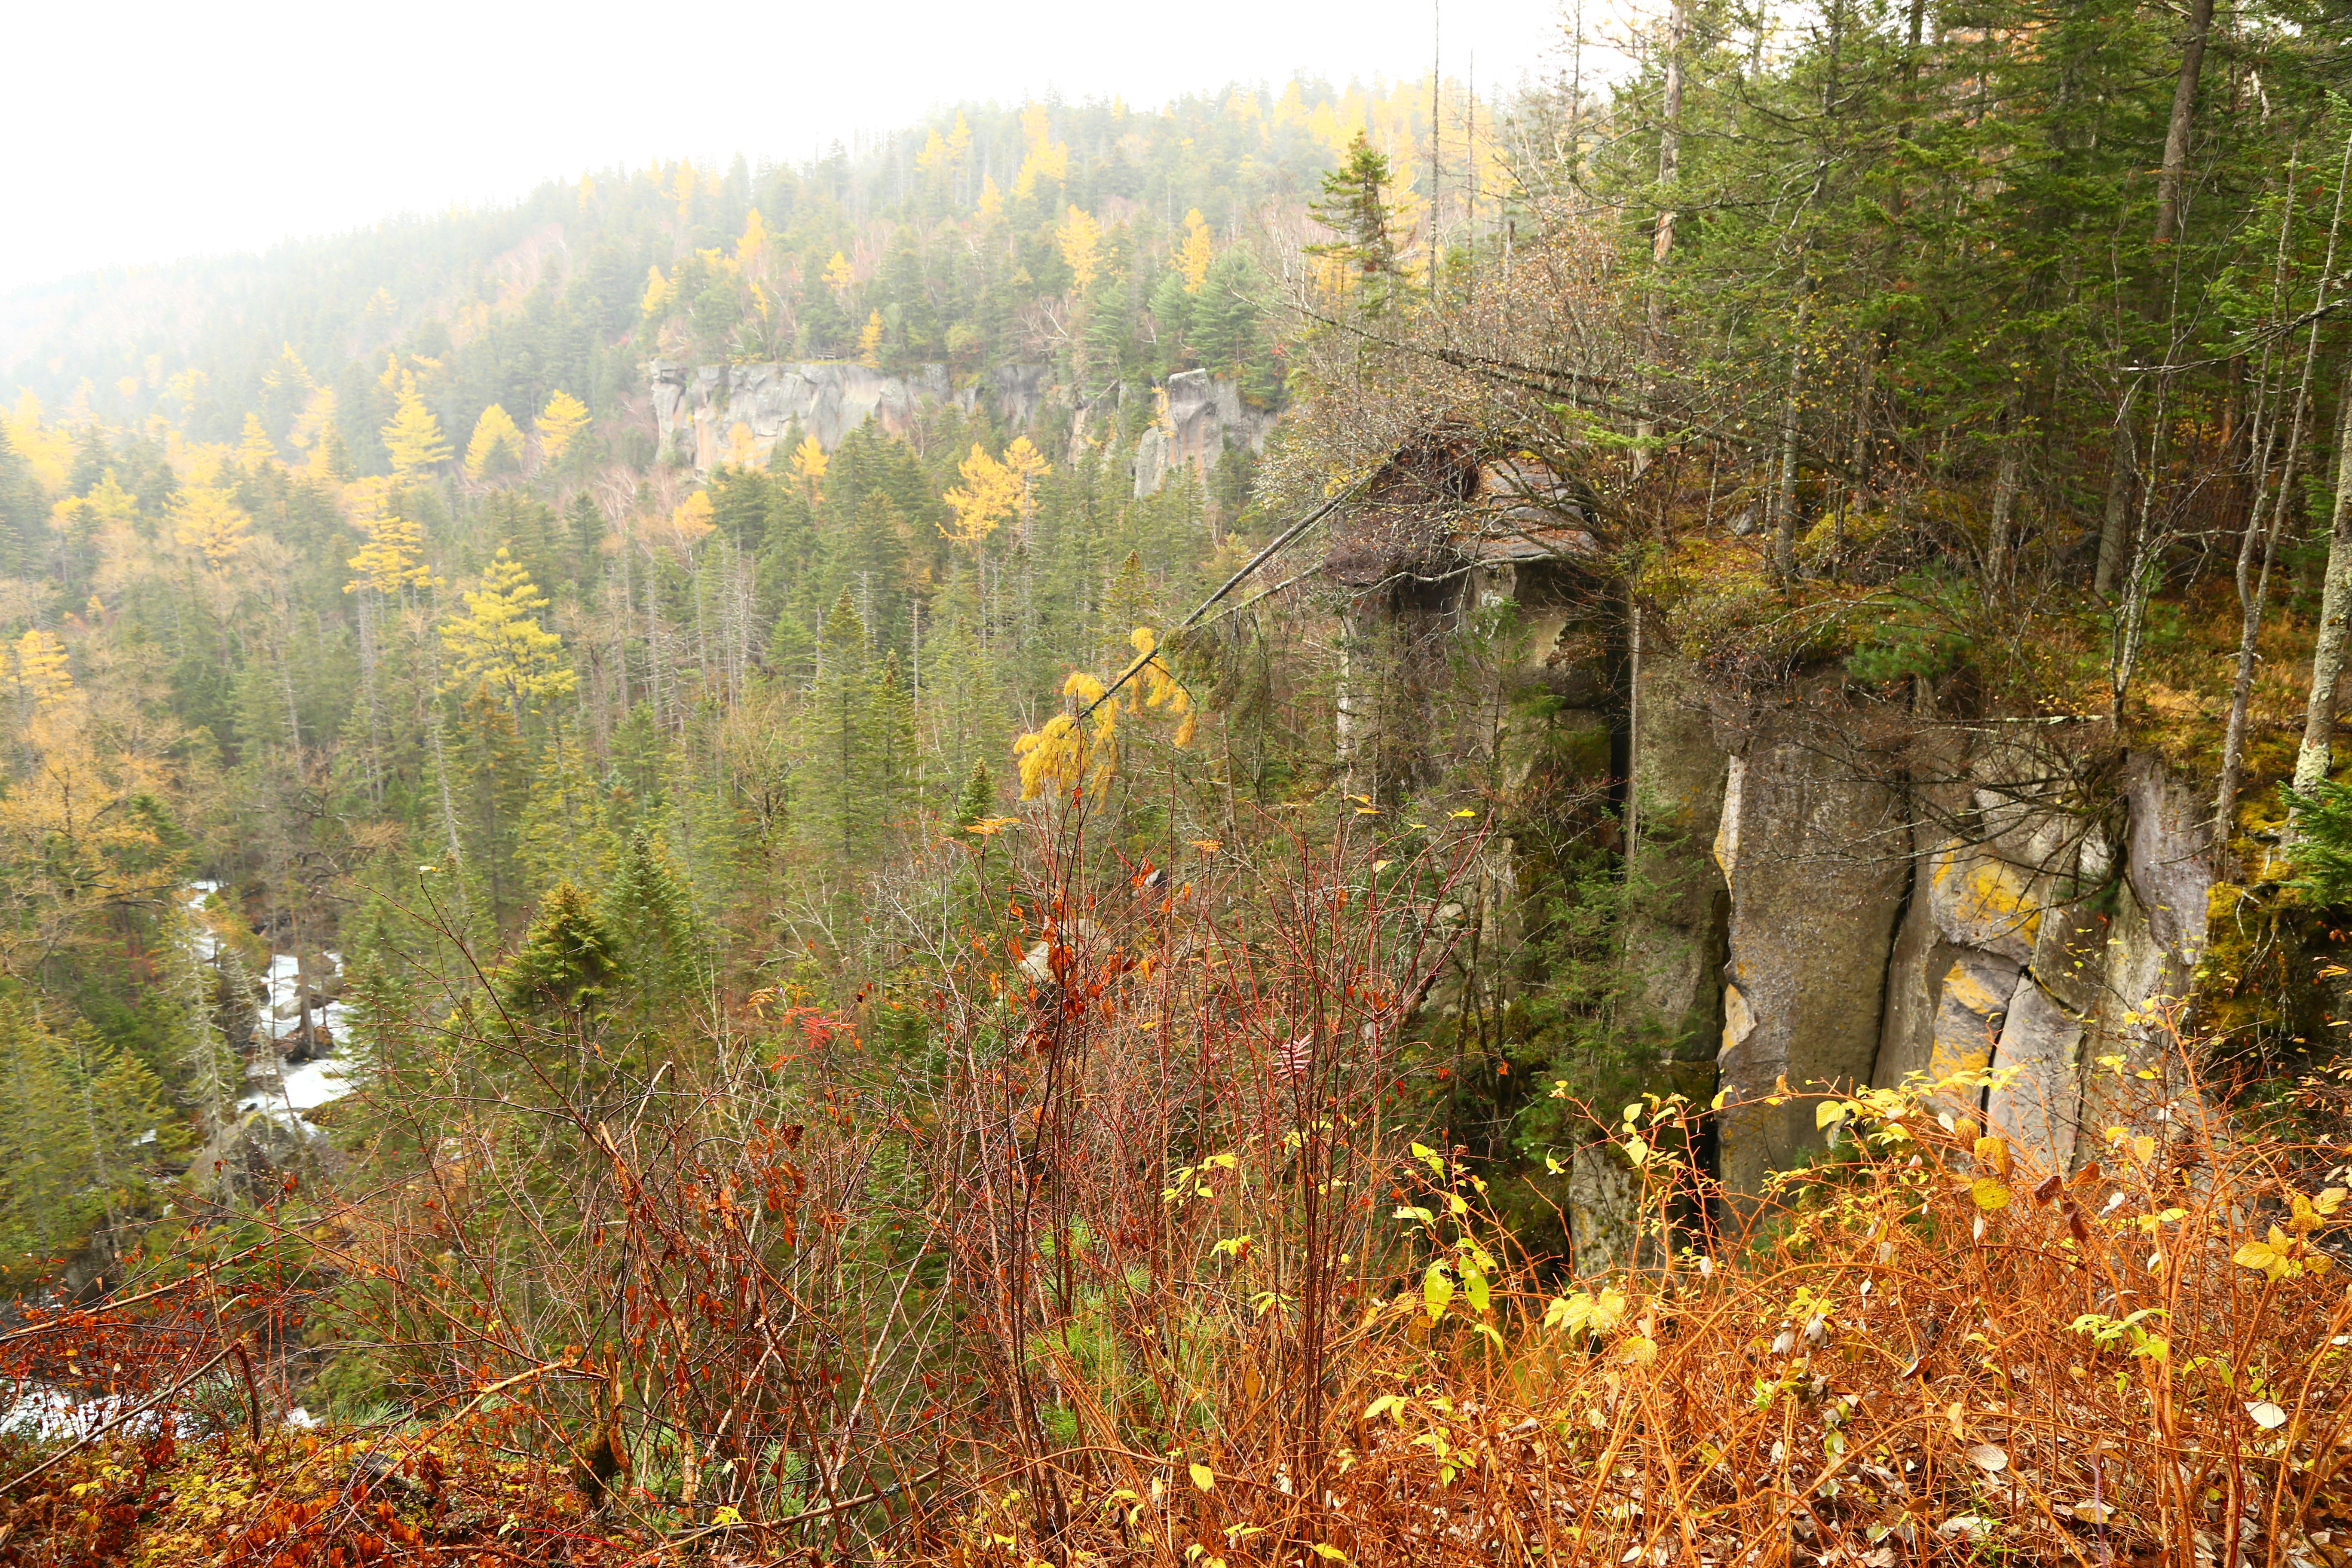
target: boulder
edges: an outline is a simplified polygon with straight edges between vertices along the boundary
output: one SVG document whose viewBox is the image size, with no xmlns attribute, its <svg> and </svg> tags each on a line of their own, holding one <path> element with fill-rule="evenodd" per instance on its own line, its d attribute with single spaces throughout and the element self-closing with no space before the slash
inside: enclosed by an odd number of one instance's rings
<svg viewBox="0 0 2352 1568">
<path fill-rule="evenodd" d="M 197 1192 L 249 1200 L 264 1198 L 281 1190 L 286 1174 L 307 1167 L 322 1135 L 302 1120 L 281 1110 L 257 1110 L 246 1112 L 216 1132 L 196 1154 L 186 1175 Z"/>
</svg>

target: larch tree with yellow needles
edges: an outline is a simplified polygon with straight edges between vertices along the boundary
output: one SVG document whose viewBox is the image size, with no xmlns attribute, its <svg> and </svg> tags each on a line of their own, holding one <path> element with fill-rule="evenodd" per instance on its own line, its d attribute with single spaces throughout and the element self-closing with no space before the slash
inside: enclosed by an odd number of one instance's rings
<svg viewBox="0 0 2352 1568">
<path fill-rule="evenodd" d="M 386 598 L 401 597 L 431 585 L 433 576 L 424 559 L 422 528 L 416 521 L 402 514 L 386 481 L 374 479 L 357 482 L 345 491 L 352 524 L 364 535 L 367 542 L 346 563 L 357 574 L 344 585 L 345 593 L 371 592 Z"/>
<path fill-rule="evenodd" d="M 1180 748 L 1188 747 L 1194 736 L 1197 718 L 1190 694 L 1158 653 L 1156 634 L 1149 627 L 1136 627 L 1128 639 L 1137 657 L 1109 683 L 1085 670 L 1073 671 L 1063 683 L 1062 695 L 1072 705 L 1034 731 L 1024 734 L 1014 742 L 1024 800 L 1038 799 L 1048 789 L 1068 790 L 1084 784 L 1099 794 L 1118 772 L 1121 715 L 1135 717 L 1152 710 L 1180 720 L 1171 742 Z"/>
<path fill-rule="evenodd" d="M 821 500 L 823 480 L 828 468 L 828 458 L 823 447 L 814 436 L 807 436 L 793 449 L 791 459 L 791 471 L 794 479 L 803 487 L 809 504 L 813 507 Z"/>
<path fill-rule="evenodd" d="M 380 431 L 395 474 L 406 479 L 447 461 L 452 454 L 437 419 L 424 402 L 413 372 L 401 370 L 394 416 Z"/>
<path fill-rule="evenodd" d="M 468 478 L 478 480 L 520 471 L 523 458 L 524 444 L 521 430 L 501 405 L 492 402 L 481 413 L 464 457 L 464 469 Z"/>
<path fill-rule="evenodd" d="M 1036 483 L 1051 471 L 1051 466 L 1025 435 L 1010 443 L 1002 460 L 992 457 L 976 442 L 958 469 L 963 484 L 943 493 L 954 515 L 954 523 L 940 525 L 943 535 L 978 552 L 991 533 L 1006 521 L 1018 520 L 1024 533 L 1037 509 Z"/>
<path fill-rule="evenodd" d="M 746 422 L 737 421 L 730 430 L 724 462 L 729 466 L 740 468 L 752 467 L 759 457 L 756 436 Z"/>
<path fill-rule="evenodd" d="M 70 696 L 74 689 L 67 647 L 60 637 L 36 626 L 26 631 L 8 652 L 7 667 L 20 698 L 28 709 L 37 710 L 51 707 Z"/>
<path fill-rule="evenodd" d="M 561 637 L 542 626 L 538 617 L 550 602 L 532 582 L 526 569 L 501 547 L 484 573 L 478 588 L 462 593 L 465 609 L 441 628 L 442 642 L 452 661 L 443 690 L 467 692 L 479 686 L 504 697 L 517 712 L 527 703 L 567 694 L 576 686 L 576 672 L 562 659 Z"/>
<path fill-rule="evenodd" d="M 1196 207 L 1186 214 L 1187 235 L 1178 262 L 1186 292 L 1198 295 L 1214 258 L 1213 241 L 1201 212 Z"/>
<path fill-rule="evenodd" d="M 734 259 L 738 267 L 748 273 L 764 261 L 769 248 L 769 234 L 761 212 L 755 207 L 748 211 L 744 230 L 739 237 L 735 247 Z"/>
<path fill-rule="evenodd" d="M 541 462 L 546 466 L 560 462 L 575 439 L 590 422 L 590 412 L 583 403 L 564 390 L 559 389 L 552 393 L 534 423 L 540 440 Z"/>
<path fill-rule="evenodd" d="M 250 537 L 251 520 L 227 491 L 212 487 L 192 486 L 184 491 L 172 511 L 174 542 L 202 557 L 205 565 L 215 572 L 225 572 L 242 556 Z"/>
<path fill-rule="evenodd" d="M 989 536 L 1013 513 L 1018 500 L 1018 483 L 1007 467 L 991 456 L 976 442 L 958 468 L 961 484 L 944 492 L 943 499 L 955 515 L 952 524 L 940 524 L 942 535 L 979 554 Z"/>
<path fill-rule="evenodd" d="M 1065 263 L 1071 268 L 1075 291 L 1084 294 L 1100 273 L 1103 263 L 1103 235 L 1099 224 L 1087 213 L 1074 205 L 1068 207 L 1065 221 L 1056 227 L 1055 236 Z"/>
<path fill-rule="evenodd" d="M 237 455 L 238 461 L 246 467 L 257 468 L 278 462 L 280 456 L 257 414 L 248 411 L 245 417 Z"/>
<path fill-rule="evenodd" d="M 687 497 L 671 513 L 670 527 L 677 541 L 690 550 L 715 531 L 715 508 L 708 490 L 697 490 Z"/>
</svg>

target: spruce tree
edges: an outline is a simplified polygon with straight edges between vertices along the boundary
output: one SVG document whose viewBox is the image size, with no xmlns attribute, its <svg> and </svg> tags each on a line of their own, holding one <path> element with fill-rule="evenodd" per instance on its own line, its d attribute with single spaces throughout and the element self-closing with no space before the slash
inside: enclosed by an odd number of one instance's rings
<svg viewBox="0 0 2352 1568">
<path fill-rule="evenodd" d="M 1397 213 L 1391 195 L 1393 174 L 1388 157 L 1371 147 L 1366 134 L 1359 131 L 1340 165 L 1322 177 L 1318 199 L 1309 205 L 1314 217 L 1339 237 L 1335 240 L 1307 247 L 1310 255 L 1331 258 L 1351 271 L 1357 307 L 1367 315 L 1387 312 L 1403 290 L 1398 259 Z M 1215 286 L 1216 271 L 1213 267 L 1203 297 Z"/>
<path fill-rule="evenodd" d="M 606 519 L 593 496 L 583 489 L 573 497 L 564 513 L 566 539 L 570 559 L 570 575 L 577 584 L 583 602 L 601 574 L 603 542 L 610 530 Z"/>
<path fill-rule="evenodd" d="M 497 974 L 500 1000 L 509 1012 L 541 1022 L 578 1030 L 603 1021 L 612 1005 L 614 992 L 625 978 L 613 933 L 601 920 L 584 892 L 564 880 L 542 900 L 523 943 Z"/>
<path fill-rule="evenodd" d="M 700 989 L 704 944 L 698 917 L 665 841 L 643 828 L 630 835 L 614 874 L 599 904 L 600 918 L 643 1017 L 657 1017 L 664 1007 L 693 997 Z"/>
<path fill-rule="evenodd" d="M 0 425 L 0 574 L 14 575 L 26 569 L 45 526 L 46 510 L 38 483 L 22 455 L 15 449 L 5 425 Z"/>
<path fill-rule="evenodd" d="M 803 732 L 806 817 L 819 847 L 845 869 L 861 867 L 864 850 L 872 840 L 875 745 L 872 663 L 866 628 L 847 589 L 842 591 L 824 620 L 817 648 L 818 666 Z"/>
</svg>

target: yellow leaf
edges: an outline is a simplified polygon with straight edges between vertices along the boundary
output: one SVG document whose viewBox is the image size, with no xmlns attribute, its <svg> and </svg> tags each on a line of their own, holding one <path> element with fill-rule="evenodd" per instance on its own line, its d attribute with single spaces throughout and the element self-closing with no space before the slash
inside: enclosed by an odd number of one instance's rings
<svg viewBox="0 0 2352 1568">
<path fill-rule="evenodd" d="M 1349 1559 L 1345 1552 L 1336 1546 L 1322 1542 L 1315 1542 L 1311 1549 L 1318 1556 L 1329 1561 L 1347 1563 Z"/>
<path fill-rule="evenodd" d="M 1977 1138 L 1973 1146 L 1974 1158 L 1979 1165 L 1990 1169 L 2004 1179 L 2011 1173 L 2011 1161 L 2010 1149 L 2007 1140 L 1993 1134 Z"/>
<path fill-rule="evenodd" d="M 1454 1291 L 1454 1285 L 1447 1266 L 1442 1262 L 1433 1262 L 1425 1272 L 1423 1283 L 1423 1300 L 1428 1317 L 1433 1321 L 1442 1316 Z"/>
<path fill-rule="evenodd" d="M 1189 1465 L 1189 1472 L 1192 1482 L 1196 1489 L 1203 1492 L 1212 1491 L 1215 1483 L 1213 1472 L 1207 1466 L 1195 1462 Z"/>
<path fill-rule="evenodd" d="M 1979 1209 L 1990 1212 L 2006 1207 L 2011 1201 L 2011 1192 L 2003 1183 L 1990 1177 L 1982 1177 L 1974 1182 L 1970 1189 L 1971 1197 Z"/>
</svg>

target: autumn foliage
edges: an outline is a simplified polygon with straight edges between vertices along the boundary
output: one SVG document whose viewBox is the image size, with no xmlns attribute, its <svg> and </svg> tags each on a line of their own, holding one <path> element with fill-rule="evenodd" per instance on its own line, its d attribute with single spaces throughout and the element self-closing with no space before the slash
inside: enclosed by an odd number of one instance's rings
<svg viewBox="0 0 2352 1568">
<path fill-rule="evenodd" d="M 1429 1005 L 1485 829 L 1389 831 L 1370 808 L 1326 844 L 1276 835 L 1249 856 L 1203 839 L 1166 867 L 1091 849 L 1084 795 L 1061 788 L 1024 850 L 1010 924 L 949 958 L 924 1005 L 938 1047 L 893 1064 L 866 1023 L 762 992 L 669 1031 L 633 1023 L 604 986 L 627 943 L 586 904 L 534 936 L 509 980 L 387 1036 L 375 1141 L 402 1157 L 353 1165 L 337 1191 L 288 1191 L 236 1252 L 198 1224 L 100 1304 L 39 1312 L 0 1341 L 17 1389 L 83 1401 L 72 1424 L 0 1447 L 0 1553 L 12 1563 L 307 1563 L 790 1558 L 992 1563 L 2322 1563 L 2344 1521 L 2352 1301 L 2330 1263 L 2345 1198 L 2327 1148 L 2249 1135 L 2204 1100 L 2184 1048 L 2127 1074 L 2095 1163 L 2043 1172 L 1971 1116 L 1981 1079 L 1811 1098 L 1832 1152 L 1759 1195 L 1724 1193 L 1691 1160 L 1712 1109 L 1660 1098 L 1596 1113 L 1648 1215 L 1640 1268 L 1583 1277 L 1512 1244 L 1480 1170 L 1413 1140 L 1412 1019 Z M 396 1399 L 379 1415 L 311 1432 L 286 1428 L 285 1352 L 306 1341 L 362 1348 Z"/>
</svg>

